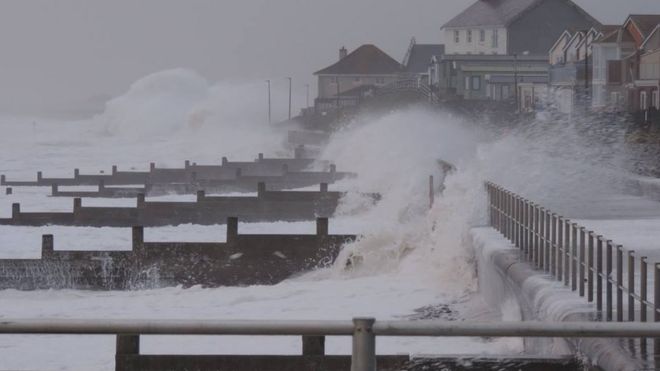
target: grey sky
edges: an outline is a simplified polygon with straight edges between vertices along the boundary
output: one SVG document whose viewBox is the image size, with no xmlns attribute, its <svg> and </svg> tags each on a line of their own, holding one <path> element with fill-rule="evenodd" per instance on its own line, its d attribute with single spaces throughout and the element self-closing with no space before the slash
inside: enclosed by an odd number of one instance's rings
<svg viewBox="0 0 660 371">
<path fill-rule="evenodd" d="M 312 72 L 336 61 L 338 48 L 344 45 L 350 50 L 364 43 L 374 43 L 400 61 L 412 35 L 420 42 L 441 42 L 439 28 L 444 22 L 470 4 L 471 0 L 131 0 L 4 0 L 0 4 L 0 111 L 7 112 L 64 110 L 97 103 L 105 96 L 120 94 L 135 80 L 147 74 L 167 68 L 182 67 L 194 69 L 210 80 L 272 79 L 285 84 L 284 76 L 294 76 L 295 89 L 304 89 L 304 83 L 313 83 Z M 660 13 L 660 0 L 575 0 L 578 4 L 604 23 L 622 23 L 628 13 Z"/>
</svg>

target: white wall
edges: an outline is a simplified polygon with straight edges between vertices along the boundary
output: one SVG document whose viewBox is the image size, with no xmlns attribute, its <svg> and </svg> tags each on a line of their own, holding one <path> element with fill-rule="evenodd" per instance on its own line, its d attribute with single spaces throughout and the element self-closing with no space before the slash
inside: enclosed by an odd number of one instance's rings
<svg viewBox="0 0 660 371">
<path fill-rule="evenodd" d="M 650 79 L 654 80 L 656 79 L 660 79 L 660 50 L 659 50 L 652 53 L 642 56 L 642 60 L 640 68 L 640 79 Z"/>
<path fill-rule="evenodd" d="M 382 86 L 396 81 L 396 75 L 320 75 L 318 78 L 318 98 L 328 98 L 336 96 L 338 90 L 337 81 L 339 82 L 339 93 L 349 90 L 365 85 L 371 85 Z"/>
<path fill-rule="evenodd" d="M 447 54 L 507 54 L 507 30 L 504 28 L 497 29 L 497 46 L 493 48 L 493 35 L 496 29 L 485 29 L 485 37 L 483 42 L 481 41 L 480 34 L 481 29 L 477 28 L 467 29 L 443 28 L 445 44 L 445 49 Z M 455 43 L 455 31 L 457 31 L 459 36 L 459 42 Z M 472 31 L 472 40 L 468 43 L 468 32 Z"/>
</svg>

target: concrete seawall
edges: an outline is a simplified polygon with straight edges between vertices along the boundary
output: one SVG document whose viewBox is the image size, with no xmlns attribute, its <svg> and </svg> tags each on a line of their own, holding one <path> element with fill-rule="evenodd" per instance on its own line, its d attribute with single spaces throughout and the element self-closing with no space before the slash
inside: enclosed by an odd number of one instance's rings
<svg viewBox="0 0 660 371">
<path fill-rule="evenodd" d="M 595 307 L 548 275 L 533 269 L 529 264 L 522 261 L 519 256 L 519 250 L 515 248 L 494 229 L 485 227 L 471 229 L 471 240 L 478 262 L 479 281 L 480 289 L 490 304 L 497 307 L 506 305 L 507 300 L 514 300 L 519 304 L 522 320 L 561 321 L 591 321 L 597 317 Z M 631 371 L 645 369 L 643 361 L 633 358 L 616 340 L 602 339 L 541 339 L 537 340 L 526 340 L 525 345 L 528 351 L 539 355 L 575 353 L 582 354 L 588 364 L 595 365 L 606 371 Z"/>
</svg>

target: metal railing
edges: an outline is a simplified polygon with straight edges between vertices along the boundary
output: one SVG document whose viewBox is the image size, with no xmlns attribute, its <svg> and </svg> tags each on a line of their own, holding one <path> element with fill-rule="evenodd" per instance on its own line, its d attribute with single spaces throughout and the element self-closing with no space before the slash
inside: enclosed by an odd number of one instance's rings
<svg viewBox="0 0 660 371">
<path fill-rule="evenodd" d="M 139 335 L 228 335 L 307 336 L 352 336 L 351 371 L 376 371 L 376 336 L 455 337 L 554 337 L 577 338 L 599 338 L 660 337 L 660 323 L 647 324 L 643 323 L 566 322 L 560 323 L 534 322 L 508 322 L 486 323 L 449 322 L 428 320 L 416 321 L 376 321 L 372 318 L 356 318 L 351 321 L 203 321 L 196 320 L 174 321 L 163 320 L 152 321 L 92 319 L 93 320 L 48 320 L 44 319 L 32 320 L 9 320 L 5 319 L 0 321 L 0 334 L 59 334 L 82 335 L 117 335 L 116 353 L 118 357 L 128 354 L 139 354 Z"/>
<path fill-rule="evenodd" d="M 650 319 L 655 322 L 660 322 L 660 264 L 648 262 L 646 256 L 639 256 L 632 250 L 627 250 L 602 236 L 590 231 L 576 223 L 495 184 L 488 182 L 486 186 L 489 199 L 489 212 L 490 224 L 501 233 L 519 249 L 522 258 L 570 288 L 591 303 L 595 302 L 598 319 L 605 321 L 632 321 L 646 322 Z M 649 264 L 651 265 L 653 274 L 653 301 L 649 301 Z M 648 316 L 649 310 L 652 316 Z"/>
</svg>

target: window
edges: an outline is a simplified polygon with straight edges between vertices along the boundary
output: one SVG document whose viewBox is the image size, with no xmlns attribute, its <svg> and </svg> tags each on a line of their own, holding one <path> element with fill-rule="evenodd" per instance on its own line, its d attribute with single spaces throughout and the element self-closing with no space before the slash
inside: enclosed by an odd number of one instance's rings
<svg viewBox="0 0 660 371">
<path fill-rule="evenodd" d="M 481 90 L 481 77 L 479 76 L 472 76 L 471 81 L 471 86 L 472 90 L 477 91 Z"/>
<path fill-rule="evenodd" d="M 359 83 L 361 82 L 361 78 L 359 77 L 354 77 L 354 81 L 355 83 Z"/>
<path fill-rule="evenodd" d="M 383 77 L 377 77 L 376 80 L 376 84 L 383 85 L 381 84 L 385 84 L 385 78 Z"/>
<path fill-rule="evenodd" d="M 338 80 L 338 78 L 336 77 L 332 77 L 331 76 L 330 81 L 333 84 L 337 84 Z"/>
<path fill-rule="evenodd" d="M 646 91 L 642 91 L 640 94 L 640 106 L 641 110 L 644 110 L 648 109 L 648 100 L 647 93 Z"/>
<path fill-rule="evenodd" d="M 486 38 L 485 34 L 486 34 L 485 30 L 481 29 L 480 32 L 480 42 L 485 42 L 485 38 Z"/>
<path fill-rule="evenodd" d="M 496 28 L 494 31 L 493 29 L 492 40 L 492 46 L 493 48 L 497 48 L 498 46 L 498 31 Z"/>
<path fill-rule="evenodd" d="M 466 91 L 470 90 L 470 78 L 471 77 L 467 76 L 465 78 L 465 89 Z"/>
<path fill-rule="evenodd" d="M 652 106 L 657 109 L 660 109 L 660 102 L 659 98 L 660 98 L 658 90 L 654 90 L 652 93 Z"/>
<path fill-rule="evenodd" d="M 460 32 L 459 30 L 455 30 L 454 33 L 454 41 L 455 43 L 459 43 L 460 41 Z"/>
<path fill-rule="evenodd" d="M 472 30 L 467 30 L 467 41 L 468 43 L 472 43 Z"/>
</svg>

